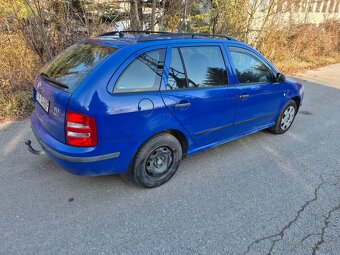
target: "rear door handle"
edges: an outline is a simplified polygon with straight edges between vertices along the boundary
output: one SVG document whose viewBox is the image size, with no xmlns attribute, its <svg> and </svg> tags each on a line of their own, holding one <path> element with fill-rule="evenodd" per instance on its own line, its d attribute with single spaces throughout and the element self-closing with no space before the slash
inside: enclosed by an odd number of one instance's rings
<svg viewBox="0 0 340 255">
<path fill-rule="evenodd" d="M 248 95 L 250 94 L 246 93 L 239 96 L 239 98 L 243 100 L 245 100 L 250 96 Z"/>
<path fill-rule="evenodd" d="M 192 105 L 190 104 L 192 103 L 187 102 L 185 103 L 181 103 L 175 104 L 175 108 L 180 109 L 187 108 Z"/>
</svg>

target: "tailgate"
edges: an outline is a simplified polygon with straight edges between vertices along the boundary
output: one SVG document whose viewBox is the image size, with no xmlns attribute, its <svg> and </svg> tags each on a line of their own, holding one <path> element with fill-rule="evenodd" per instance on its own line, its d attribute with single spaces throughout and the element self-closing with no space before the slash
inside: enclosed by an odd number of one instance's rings
<svg viewBox="0 0 340 255">
<path fill-rule="evenodd" d="M 46 132 L 56 139 L 64 143 L 65 143 L 65 120 L 67 108 L 67 105 L 72 94 L 82 82 L 102 60 L 111 54 L 113 54 L 117 49 L 94 44 L 84 43 L 79 43 L 68 48 L 62 52 L 44 66 L 41 70 L 39 76 L 37 76 L 34 88 L 34 102 L 37 116 Z"/>
<path fill-rule="evenodd" d="M 64 91 L 51 85 L 38 76 L 35 83 L 34 88 L 34 104 L 37 116 L 42 126 L 48 134 L 61 142 L 65 143 L 65 132 L 64 128 L 66 111 L 68 102 L 72 94 L 66 91 Z"/>
</svg>

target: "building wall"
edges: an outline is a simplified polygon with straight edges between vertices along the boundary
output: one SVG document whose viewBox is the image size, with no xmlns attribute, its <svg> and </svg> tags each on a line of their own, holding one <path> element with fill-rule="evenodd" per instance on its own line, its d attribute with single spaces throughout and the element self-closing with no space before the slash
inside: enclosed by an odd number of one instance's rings
<svg viewBox="0 0 340 255">
<path fill-rule="evenodd" d="M 283 0 L 278 2 L 276 11 L 281 13 L 284 20 L 292 20 L 297 23 L 307 23 L 318 24 L 330 19 L 340 20 L 340 0 L 297 0 L 293 1 L 291 0 L 287 1 Z"/>
</svg>

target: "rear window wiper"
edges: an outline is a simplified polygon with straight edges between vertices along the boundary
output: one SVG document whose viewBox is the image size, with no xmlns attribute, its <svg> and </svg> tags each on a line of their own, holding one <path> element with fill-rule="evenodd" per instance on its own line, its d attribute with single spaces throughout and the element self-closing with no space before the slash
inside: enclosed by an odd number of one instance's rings
<svg viewBox="0 0 340 255">
<path fill-rule="evenodd" d="M 47 74 L 42 72 L 41 74 L 40 72 L 40 75 L 44 80 L 52 83 L 61 87 L 68 89 L 69 87 L 65 84 L 54 79 L 49 77 Z"/>
</svg>

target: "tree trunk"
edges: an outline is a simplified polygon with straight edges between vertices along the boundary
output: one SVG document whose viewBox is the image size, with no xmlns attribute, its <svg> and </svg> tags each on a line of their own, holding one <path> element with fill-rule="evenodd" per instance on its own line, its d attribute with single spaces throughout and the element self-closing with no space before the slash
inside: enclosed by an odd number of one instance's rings
<svg viewBox="0 0 340 255">
<path fill-rule="evenodd" d="M 150 30 L 152 31 L 154 30 L 155 20 L 156 4 L 156 0 L 153 0 L 152 5 L 152 12 L 151 19 Z"/>
<path fill-rule="evenodd" d="M 138 0 L 130 0 L 130 26 L 131 30 L 139 30 L 140 28 L 140 22 L 139 11 L 139 7 Z"/>
</svg>

